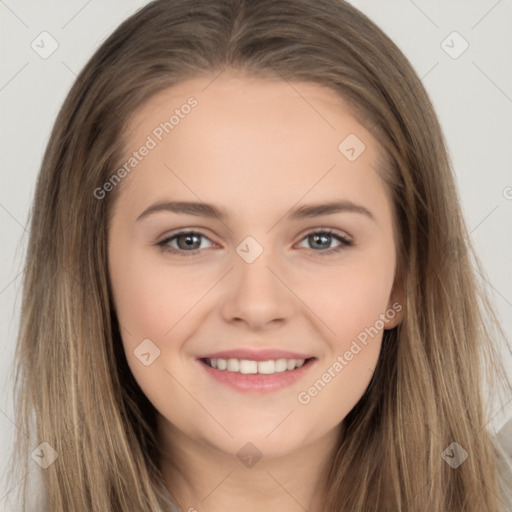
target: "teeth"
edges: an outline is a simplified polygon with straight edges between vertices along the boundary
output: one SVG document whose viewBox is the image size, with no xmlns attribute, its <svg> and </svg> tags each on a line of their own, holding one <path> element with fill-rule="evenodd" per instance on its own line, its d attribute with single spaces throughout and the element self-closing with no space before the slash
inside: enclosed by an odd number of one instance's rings
<svg viewBox="0 0 512 512">
<path fill-rule="evenodd" d="M 227 370 L 233 372 L 239 372 L 240 370 L 240 365 L 239 360 L 235 359 L 228 359 L 227 364 Z"/>
<path fill-rule="evenodd" d="M 248 360 L 240 360 L 239 369 L 240 373 L 247 374 L 254 374 L 258 373 L 258 364 L 256 361 Z"/>
<path fill-rule="evenodd" d="M 275 363 L 275 371 L 278 372 L 282 372 L 287 370 L 287 360 L 285 359 L 277 359 Z"/>
<path fill-rule="evenodd" d="M 216 358 L 206 359 L 206 363 L 213 368 L 223 370 L 245 374 L 269 374 L 280 373 L 286 371 L 290 371 L 301 367 L 305 361 L 304 359 L 282 359 L 262 361 L 245 360 L 241 360 L 233 358 L 228 359 Z"/>
<path fill-rule="evenodd" d="M 258 362 L 258 373 L 263 374 L 271 374 L 275 373 L 275 363 L 272 359 L 268 361 L 262 361 Z"/>
</svg>

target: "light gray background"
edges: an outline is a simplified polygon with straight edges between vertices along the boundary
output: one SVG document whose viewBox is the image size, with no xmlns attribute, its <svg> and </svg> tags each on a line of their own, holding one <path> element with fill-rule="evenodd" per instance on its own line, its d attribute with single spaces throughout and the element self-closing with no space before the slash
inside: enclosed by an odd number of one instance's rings
<svg viewBox="0 0 512 512">
<path fill-rule="evenodd" d="M 397 44 L 411 61 L 433 101 L 446 137 L 456 173 L 464 211 L 471 234 L 486 271 L 486 281 L 508 337 L 512 332 L 512 2 L 508 0 L 352 0 L 353 4 L 375 21 Z M 2 476 L 16 426 L 12 419 L 12 359 L 18 326 L 22 261 L 26 245 L 28 213 L 43 152 L 60 105 L 79 71 L 105 38 L 128 16 L 147 2 L 143 0 L 59 0 L 40 2 L 36 0 L 0 0 L 1 46 L 0 96 L 2 119 L 0 128 L 1 168 L 0 209 L 1 240 L 0 299 L 1 303 L 0 414 L 0 477 Z M 44 30 L 58 42 L 58 49 L 45 60 L 30 47 L 33 41 L 39 42 Z M 499 429 L 512 414 L 512 401 L 504 408 L 497 406 L 494 428 Z M 470 45 L 458 58 L 452 58 L 442 46 L 453 53 L 461 49 L 462 42 L 453 36 L 446 38 L 456 30 Z M 0 510 L 7 510 L 4 495 L 9 490 L 0 485 Z M 505 356 L 510 373 L 512 365 L 509 357 Z"/>
</svg>

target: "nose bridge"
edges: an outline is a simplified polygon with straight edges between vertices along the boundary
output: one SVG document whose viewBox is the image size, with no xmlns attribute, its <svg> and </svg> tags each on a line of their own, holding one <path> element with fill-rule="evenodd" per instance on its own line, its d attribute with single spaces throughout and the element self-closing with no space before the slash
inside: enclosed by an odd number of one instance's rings
<svg viewBox="0 0 512 512">
<path fill-rule="evenodd" d="M 235 271 L 238 291 L 247 291 L 252 292 L 259 289 L 266 294 L 273 294 L 280 292 L 274 289 L 282 285 L 274 274 L 279 266 L 277 261 L 276 254 L 266 239 L 265 246 L 253 237 L 248 235 L 236 248 L 237 257 L 235 265 Z"/>
<path fill-rule="evenodd" d="M 227 320 L 239 319 L 253 325 L 257 324 L 261 326 L 274 320 L 287 318 L 293 313 L 293 295 L 282 281 L 279 262 L 276 253 L 269 247 L 265 247 L 257 241 L 254 237 L 248 236 L 236 248 L 235 268 L 232 276 L 233 286 L 223 306 L 223 311 Z"/>
</svg>

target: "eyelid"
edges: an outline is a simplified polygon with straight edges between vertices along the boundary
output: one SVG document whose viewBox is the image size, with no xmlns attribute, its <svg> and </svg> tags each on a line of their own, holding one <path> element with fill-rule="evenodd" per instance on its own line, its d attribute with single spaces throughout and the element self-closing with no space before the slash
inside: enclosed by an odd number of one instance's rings
<svg viewBox="0 0 512 512">
<path fill-rule="evenodd" d="M 332 235 L 336 235 L 348 241 L 353 242 L 353 237 L 347 232 L 343 230 L 336 228 L 328 227 L 324 227 L 320 226 L 320 227 L 309 228 L 304 231 L 299 235 L 301 240 L 307 236 L 317 233 L 327 233 Z"/>
<path fill-rule="evenodd" d="M 346 231 L 336 228 L 319 226 L 305 229 L 299 236 L 301 241 L 306 236 L 320 232 L 324 233 L 325 232 L 337 235 L 349 241 L 353 242 L 353 237 Z M 213 242 L 212 238 L 209 235 L 205 234 L 205 228 L 185 227 L 187 228 L 179 228 L 166 233 L 157 244 L 165 241 L 178 235 L 185 234 L 199 234 Z"/>
<path fill-rule="evenodd" d="M 210 241 L 213 245 L 218 247 L 219 245 L 214 242 L 210 237 L 203 232 L 203 228 L 182 228 L 166 234 L 162 239 L 155 244 L 157 246 L 168 252 L 174 253 L 178 253 L 184 255 L 194 255 L 198 252 L 205 249 L 196 249 L 192 251 L 186 251 L 174 248 L 166 245 L 170 241 L 180 236 L 189 235 L 198 235 L 201 237 Z"/>
</svg>

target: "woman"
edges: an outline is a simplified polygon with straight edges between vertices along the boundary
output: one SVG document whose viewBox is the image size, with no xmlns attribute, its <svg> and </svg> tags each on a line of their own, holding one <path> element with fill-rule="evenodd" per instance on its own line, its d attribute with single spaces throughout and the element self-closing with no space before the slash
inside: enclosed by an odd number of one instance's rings
<svg viewBox="0 0 512 512">
<path fill-rule="evenodd" d="M 493 345 L 499 328 L 477 284 L 471 264 L 474 256 L 461 212 L 442 132 L 424 88 L 406 58 L 382 31 L 351 5 L 337 0 L 250 2 L 240 0 L 203 2 L 161 0 L 150 3 L 123 23 L 96 52 L 77 79 L 58 116 L 42 165 L 35 196 L 17 355 L 20 384 L 17 423 L 27 425 L 35 412 L 36 442 L 18 438 L 18 457 L 30 451 L 41 467 L 46 506 L 51 510 L 316 510 L 320 511 L 508 510 L 504 455 L 488 430 L 490 395 L 509 384 Z M 190 250 L 194 238 L 212 244 Z M 338 242 L 332 249 L 320 246 L 324 240 Z"/>
</svg>

